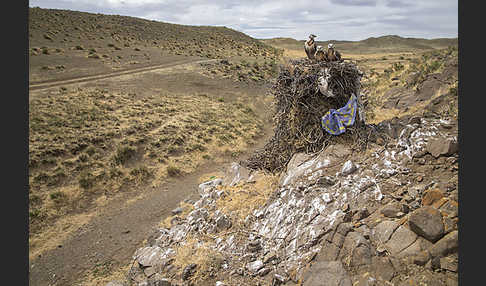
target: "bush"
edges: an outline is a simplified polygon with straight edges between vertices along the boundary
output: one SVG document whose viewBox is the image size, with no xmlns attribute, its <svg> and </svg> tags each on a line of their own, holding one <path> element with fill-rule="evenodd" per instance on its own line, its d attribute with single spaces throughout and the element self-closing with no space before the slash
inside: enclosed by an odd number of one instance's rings
<svg viewBox="0 0 486 286">
<path fill-rule="evenodd" d="M 135 148 L 134 148 L 130 146 L 124 146 L 119 148 L 118 148 L 116 153 L 114 157 L 114 162 L 117 164 L 123 165 L 124 164 L 134 156 L 136 152 Z"/>
<path fill-rule="evenodd" d="M 182 175 L 182 173 L 180 169 L 172 165 L 169 165 L 167 168 L 167 172 L 169 176 L 174 177 Z"/>
<path fill-rule="evenodd" d="M 85 189 L 89 189 L 93 187 L 94 185 L 95 178 L 91 173 L 87 172 L 85 173 L 83 173 L 79 179 L 78 182 L 81 188 Z"/>
</svg>

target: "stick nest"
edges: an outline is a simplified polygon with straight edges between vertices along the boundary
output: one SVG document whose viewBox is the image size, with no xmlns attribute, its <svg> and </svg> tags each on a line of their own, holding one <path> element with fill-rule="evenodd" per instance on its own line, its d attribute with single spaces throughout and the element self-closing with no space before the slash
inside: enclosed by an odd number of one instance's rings
<svg viewBox="0 0 486 286">
<path fill-rule="evenodd" d="M 330 144 L 340 143 L 357 145 L 359 147 L 366 147 L 371 134 L 371 129 L 359 117 L 359 112 L 356 113 L 356 120 L 353 126 L 347 127 L 345 133 L 337 136 L 328 133 L 321 127 L 321 118 L 330 109 L 337 109 L 344 106 L 348 101 L 351 94 L 360 95 L 360 81 L 362 74 L 354 64 L 349 62 L 312 62 L 306 58 L 298 60 L 292 60 L 286 65 L 281 66 L 275 83 L 270 91 L 274 98 L 274 135 L 262 149 L 258 150 L 248 159 L 239 163 L 250 169 L 262 169 L 274 173 L 282 170 L 294 154 L 298 152 L 313 153 L 321 150 Z M 318 78 L 323 75 L 327 67 L 329 76 L 328 87 L 333 93 L 335 97 L 326 97 L 319 91 Z"/>
</svg>

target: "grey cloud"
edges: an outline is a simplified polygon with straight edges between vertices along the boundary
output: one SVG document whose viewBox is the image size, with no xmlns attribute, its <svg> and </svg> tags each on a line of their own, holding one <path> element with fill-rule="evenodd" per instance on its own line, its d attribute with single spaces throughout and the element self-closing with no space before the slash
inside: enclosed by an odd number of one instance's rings
<svg viewBox="0 0 486 286">
<path fill-rule="evenodd" d="M 331 0 L 331 3 L 338 5 L 353 6 L 376 6 L 376 0 Z"/>
<path fill-rule="evenodd" d="M 385 5 L 388 7 L 395 8 L 403 8 L 413 6 L 410 2 L 411 1 L 393 0 L 388 0 Z"/>
</svg>

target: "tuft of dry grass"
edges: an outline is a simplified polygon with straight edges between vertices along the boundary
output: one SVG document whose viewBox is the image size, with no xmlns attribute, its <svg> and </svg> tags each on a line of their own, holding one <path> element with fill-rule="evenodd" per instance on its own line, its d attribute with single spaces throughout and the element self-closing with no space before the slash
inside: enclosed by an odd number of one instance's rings
<svg viewBox="0 0 486 286">
<path fill-rule="evenodd" d="M 278 186 L 278 176 L 271 174 L 262 174 L 254 184 L 240 184 L 232 187 L 222 186 L 218 186 L 217 188 L 226 191 L 227 195 L 218 199 L 216 205 L 221 212 L 229 215 L 238 221 L 242 221 L 250 214 L 259 207 L 263 206 L 273 192 Z"/>
</svg>

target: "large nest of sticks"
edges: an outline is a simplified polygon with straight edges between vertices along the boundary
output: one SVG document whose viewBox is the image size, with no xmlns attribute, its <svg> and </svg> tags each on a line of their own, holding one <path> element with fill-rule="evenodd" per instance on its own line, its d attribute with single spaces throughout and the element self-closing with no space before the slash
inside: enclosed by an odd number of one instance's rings
<svg viewBox="0 0 486 286">
<path fill-rule="evenodd" d="M 251 169 L 263 169 L 273 173 L 278 172 L 284 168 L 295 152 L 313 153 L 321 150 L 328 145 L 336 143 L 354 144 L 364 148 L 371 133 L 360 114 L 364 114 L 363 110 L 357 110 L 355 123 L 351 126 L 346 128 L 346 132 L 337 136 L 329 134 L 322 128 L 321 119 L 330 108 L 339 109 L 347 103 L 352 94 L 360 96 L 360 81 L 362 74 L 354 63 L 348 62 L 312 62 L 308 59 L 292 60 L 286 65 L 280 67 L 280 71 L 275 83 L 271 90 L 274 97 L 275 110 L 274 117 L 274 135 L 261 150 L 257 150 L 250 158 L 240 163 Z M 332 98 L 323 94 L 318 83 L 326 73 L 328 89 L 333 94 Z"/>
</svg>

